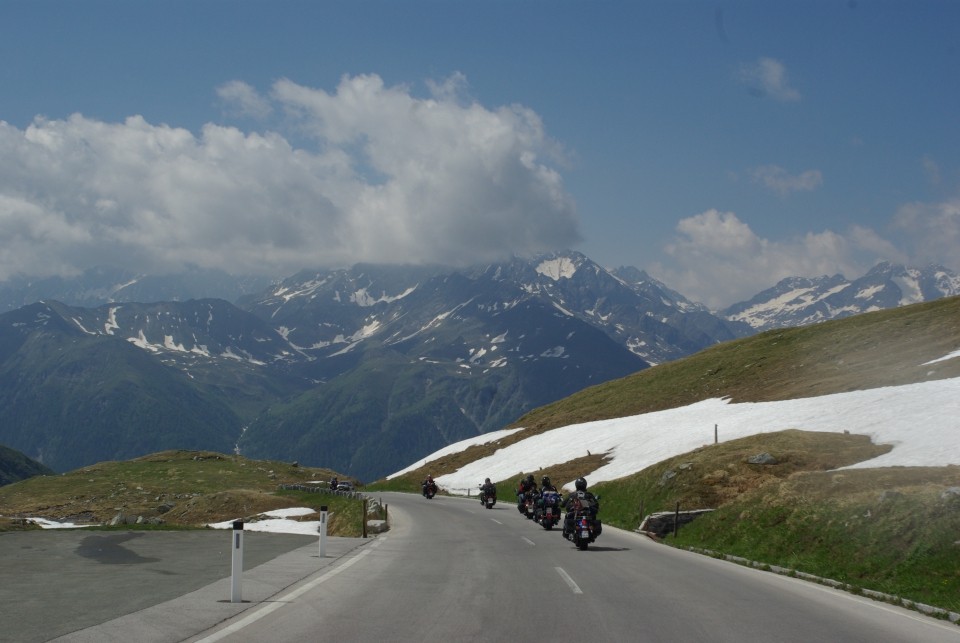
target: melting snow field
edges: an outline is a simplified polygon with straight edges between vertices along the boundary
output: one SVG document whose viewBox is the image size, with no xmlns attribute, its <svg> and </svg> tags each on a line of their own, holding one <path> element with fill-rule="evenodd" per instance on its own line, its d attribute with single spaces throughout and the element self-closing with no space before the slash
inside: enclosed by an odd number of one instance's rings
<svg viewBox="0 0 960 643">
<path fill-rule="evenodd" d="M 319 520 L 305 521 L 292 520 L 292 518 L 315 513 L 315 509 L 302 507 L 273 510 L 260 515 L 264 517 L 256 521 L 245 522 L 242 528 L 246 531 L 251 531 L 308 535 L 318 535 Z M 233 520 L 207 525 L 216 529 L 232 529 Z"/>
<path fill-rule="evenodd" d="M 494 454 L 465 466 L 457 472 L 436 477 L 437 483 L 452 493 L 467 493 L 488 477 L 498 481 L 591 454 L 607 453 L 613 460 L 595 471 L 582 472 L 590 484 L 628 476 L 658 462 L 714 442 L 715 424 L 719 441 L 723 442 L 755 434 L 792 429 L 869 435 L 875 443 L 894 445 L 892 452 L 848 468 L 960 465 L 960 378 L 897 386 L 779 402 L 733 404 L 721 399 L 706 400 L 686 407 L 629 417 L 573 425 L 552 430 L 497 450 Z M 490 434 L 452 445 L 420 462 L 424 464 L 442 455 L 458 452 L 473 444 L 502 438 Z M 572 481 L 565 481 L 565 488 L 572 488 Z"/>
<path fill-rule="evenodd" d="M 569 461 L 588 454 L 607 453 L 612 461 L 596 470 L 582 472 L 590 484 L 612 480 L 636 473 L 658 462 L 714 442 L 715 425 L 719 442 L 723 442 L 751 435 L 792 429 L 869 435 L 875 443 L 893 445 L 891 452 L 847 468 L 960 465 L 960 377 L 929 382 L 778 402 L 732 404 L 722 399 L 710 399 L 685 407 L 629 417 L 567 426 L 534 436 L 501 449 L 450 474 L 435 477 L 440 486 L 452 493 L 473 493 L 486 476 L 496 481 Z M 317 535 L 318 521 L 299 521 L 291 519 L 315 512 L 308 508 L 293 508 L 266 512 L 260 521 L 245 523 L 244 530 Z M 496 441 L 524 429 L 504 429 L 452 444 L 392 475 L 389 479 L 471 446 Z M 40 519 L 33 519 L 47 529 L 77 526 Z M 209 525 L 220 530 L 232 528 L 232 520 Z M 958 351 L 933 362 L 960 357 Z M 563 485 L 572 489 L 572 480 Z"/>
</svg>

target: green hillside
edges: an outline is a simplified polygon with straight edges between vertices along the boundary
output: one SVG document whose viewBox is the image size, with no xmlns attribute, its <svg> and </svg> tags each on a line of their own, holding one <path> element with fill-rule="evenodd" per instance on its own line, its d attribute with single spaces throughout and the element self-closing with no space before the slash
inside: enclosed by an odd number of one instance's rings
<svg viewBox="0 0 960 643">
<path fill-rule="evenodd" d="M 960 606 L 960 466 L 868 469 L 837 472 L 836 468 L 873 458 L 891 447 L 871 444 L 866 436 L 788 431 L 758 435 L 703 448 L 654 465 L 632 476 L 592 487 L 603 499 L 601 516 L 605 522 L 625 529 L 638 529 L 643 514 L 680 509 L 716 509 L 665 539 L 665 543 L 734 556 L 845 583 L 852 588 L 878 591 L 956 612 Z M 412 491 L 428 470 L 435 476 L 449 473 L 504 446 L 535 434 L 576 423 L 628 416 L 688 405 L 705 399 L 727 397 L 736 402 L 785 400 L 960 376 L 960 358 L 925 364 L 960 349 L 960 298 L 956 297 L 799 328 L 777 330 L 719 345 L 682 359 L 586 390 L 526 414 L 514 424 L 526 430 L 487 445 L 479 445 L 432 462 L 426 467 L 377 486 Z M 537 472 L 562 481 L 599 468 L 603 455 L 594 455 L 591 462 L 580 460 L 549 467 Z M 778 460 L 776 465 L 748 465 L 747 457 L 768 452 Z M 503 498 L 511 497 L 516 476 L 497 482 Z"/>
<path fill-rule="evenodd" d="M 680 360 L 666 363 L 610 383 L 593 387 L 524 415 L 512 426 L 522 426 L 534 432 L 581 422 L 628 416 L 688 405 L 708 398 L 727 397 L 734 402 L 756 402 L 793 399 L 939 379 L 960 377 L 960 359 L 947 360 L 928 367 L 923 364 L 960 348 L 960 296 L 912 306 L 875 312 L 805 327 L 775 330 L 718 345 Z"/>
<path fill-rule="evenodd" d="M 329 534 L 359 537 L 362 529 L 362 500 L 350 496 L 280 490 L 280 485 L 294 485 L 313 480 L 348 479 L 330 470 L 299 466 L 295 463 L 251 459 L 213 452 L 176 450 L 156 453 L 127 461 L 103 462 L 58 475 L 38 476 L 0 487 L 0 530 L 25 527 L 22 518 L 39 517 L 57 521 L 91 525 L 107 524 L 119 514 L 132 521 L 142 517 L 143 526 L 127 524 L 120 528 L 189 528 L 241 518 L 248 519 L 262 512 L 288 507 L 330 507 Z M 303 520 L 317 520 L 317 515 L 307 514 Z"/>
</svg>

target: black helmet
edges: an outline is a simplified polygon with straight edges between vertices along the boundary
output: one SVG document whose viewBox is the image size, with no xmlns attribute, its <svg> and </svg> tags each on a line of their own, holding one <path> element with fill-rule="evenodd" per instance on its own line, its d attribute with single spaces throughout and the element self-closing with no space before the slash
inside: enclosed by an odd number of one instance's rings
<svg viewBox="0 0 960 643">
<path fill-rule="evenodd" d="M 490 484 L 491 482 L 490 478 L 486 478 L 485 480 L 485 484 Z"/>
<path fill-rule="evenodd" d="M 543 486 L 550 485 L 550 478 L 547 476 L 543 476 L 541 482 Z"/>
<path fill-rule="evenodd" d="M 533 474 L 529 474 L 526 479 L 529 483 L 534 483 L 535 481 Z"/>
<path fill-rule="evenodd" d="M 587 482 L 582 476 L 575 481 L 575 486 L 576 490 L 581 491 L 586 491 L 587 487 Z"/>
</svg>

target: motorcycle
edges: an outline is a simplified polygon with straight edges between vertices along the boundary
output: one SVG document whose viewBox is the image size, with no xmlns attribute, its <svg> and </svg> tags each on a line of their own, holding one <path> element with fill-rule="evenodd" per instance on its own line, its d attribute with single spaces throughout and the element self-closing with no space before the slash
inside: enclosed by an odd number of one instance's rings
<svg viewBox="0 0 960 643">
<path fill-rule="evenodd" d="M 435 482 L 431 482 L 422 486 L 422 493 L 424 497 L 428 499 L 432 499 L 436 495 L 437 491 L 437 486 Z"/>
<path fill-rule="evenodd" d="M 569 518 L 564 527 L 564 537 L 572 541 L 579 550 L 587 550 L 589 543 L 594 542 L 603 530 L 600 522 L 589 508 L 583 506 L 576 501 L 568 514 L 572 512 L 572 518 Z"/>
<path fill-rule="evenodd" d="M 536 507 L 536 501 L 538 494 L 532 491 L 523 493 L 519 499 L 518 504 L 518 511 L 529 519 L 532 519 L 534 515 Z"/>
<path fill-rule="evenodd" d="M 496 494 L 495 492 L 488 494 L 483 490 L 481 485 L 480 496 L 479 494 L 480 501 L 483 506 L 488 509 L 492 509 L 496 502 Z"/>
<path fill-rule="evenodd" d="M 517 499 L 517 508 L 520 514 L 526 514 L 526 505 L 528 493 L 524 492 L 518 492 Z"/>
<path fill-rule="evenodd" d="M 534 517 L 535 522 L 539 523 L 545 530 L 550 530 L 559 523 L 561 515 L 561 497 L 559 493 L 554 491 L 546 491 L 541 494 L 540 502 L 538 502 L 536 511 Z"/>
</svg>

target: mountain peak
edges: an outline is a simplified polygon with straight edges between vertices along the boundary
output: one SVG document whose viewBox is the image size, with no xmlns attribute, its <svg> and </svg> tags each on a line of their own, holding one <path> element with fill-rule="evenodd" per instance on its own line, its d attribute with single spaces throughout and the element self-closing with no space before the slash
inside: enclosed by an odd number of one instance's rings
<svg viewBox="0 0 960 643">
<path fill-rule="evenodd" d="M 800 326 L 871 311 L 901 306 L 960 294 L 960 277 L 942 266 L 929 266 L 919 269 L 884 261 L 875 265 L 863 276 L 852 281 L 839 274 L 814 278 L 790 277 L 782 280 L 775 286 L 758 294 L 749 300 L 732 305 L 719 313 L 727 319 L 745 322 L 758 331 L 781 327 Z"/>
</svg>

